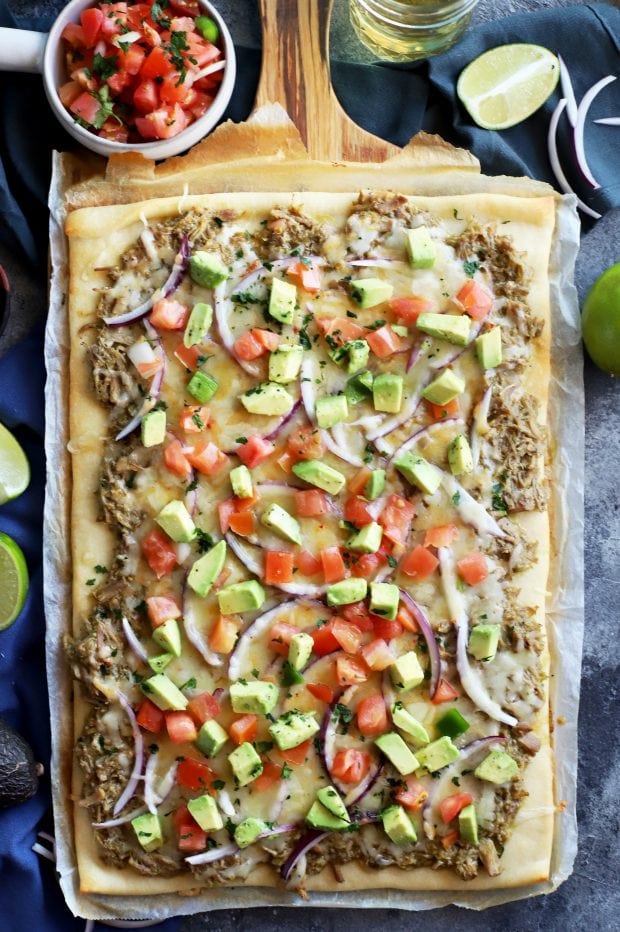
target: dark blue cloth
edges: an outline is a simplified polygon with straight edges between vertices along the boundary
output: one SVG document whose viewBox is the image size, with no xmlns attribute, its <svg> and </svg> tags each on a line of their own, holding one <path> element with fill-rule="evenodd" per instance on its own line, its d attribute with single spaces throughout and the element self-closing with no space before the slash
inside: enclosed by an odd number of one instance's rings
<svg viewBox="0 0 620 932">
<path fill-rule="evenodd" d="M 27 602 L 16 624 L 0 634 L 0 712 L 28 741 L 46 770 L 36 797 L 20 806 L 0 811 L 0 930 L 10 932 L 32 929 L 41 932 L 73 932 L 84 927 L 83 921 L 72 919 L 65 905 L 51 864 L 30 851 L 39 829 L 52 830 L 49 784 L 49 718 L 45 682 L 41 563 L 42 515 L 45 468 L 43 449 L 43 364 L 41 329 L 0 361 L 0 421 L 13 429 L 28 455 L 32 470 L 31 486 L 18 500 L 0 507 L 0 529 L 16 539 L 25 552 L 31 578 Z M 363 127 L 401 146 L 421 128 L 440 133 L 449 140 L 472 149 L 488 173 L 527 174 L 552 181 L 545 144 L 549 115 L 558 99 L 558 91 L 538 114 L 513 129 L 498 134 L 475 128 L 454 95 L 456 79 L 464 66 L 486 49 L 505 42 L 538 42 L 561 54 L 571 70 L 578 98 L 601 76 L 619 71 L 620 10 L 598 3 L 503 18 L 470 30 L 461 45 L 429 62 L 401 68 L 333 63 L 334 87 L 346 111 Z M 29 266 L 44 290 L 47 270 L 47 198 L 51 148 L 75 148 L 47 108 L 38 76 L 22 76 L 18 79 L 0 75 L 0 242 Z M 590 203 L 601 212 L 620 202 L 620 148 L 616 129 L 594 126 L 589 120 L 587 138 L 590 165 L 604 187 Z M 235 93 L 225 118 L 243 120 L 252 109 L 261 58 L 255 50 L 239 50 L 239 74 Z M 620 115 L 620 82 L 607 88 L 593 107 L 591 116 Z M 52 25 L 50 21 L 19 19 L 22 27 L 45 29 Z M 4 0 L 0 0 L 0 25 L 14 25 Z M 169 932 L 179 927 L 175 919 L 159 927 Z"/>
</svg>

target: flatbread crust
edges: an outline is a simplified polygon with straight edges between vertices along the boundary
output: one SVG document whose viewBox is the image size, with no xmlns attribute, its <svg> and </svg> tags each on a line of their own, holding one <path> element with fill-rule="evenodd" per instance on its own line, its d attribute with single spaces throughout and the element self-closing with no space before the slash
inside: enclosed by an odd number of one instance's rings
<svg viewBox="0 0 620 932">
<path fill-rule="evenodd" d="M 97 521 L 96 491 L 107 419 L 92 390 L 87 356 L 98 299 L 97 287 L 105 282 L 104 270 L 138 237 L 144 219 L 165 218 L 192 206 L 257 210 L 296 203 L 318 218 L 338 216 L 358 195 L 315 191 L 297 194 L 267 193 L 159 197 L 148 201 L 80 209 L 69 214 L 66 229 L 70 245 L 69 311 L 71 352 L 70 371 L 70 419 L 73 480 L 72 491 L 73 616 L 74 634 L 89 607 L 84 582 L 92 572 L 92 565 L 110 560 L 114 546 L 114 535 L 106 525 Z M 525 770 L 525 787 L 529 794 L 518 813 L 516 825 L 502 857 L 503 873 L 496 878 L 481 875 L 469 882 L 462 881 L 450 870 L 384 868 L 380 871 L 355 862 L 342 865 L 343 884 L 336 882 L 330 869 L 307 878 L 307 890 L 337 891 L 362 889 L 451 890 L 467 892 L 535 884 L 548 878 L 554 825 L 553 767 L 548 702 L 540 710 L 534 726 L 543 747 Z M 456 206 L 460 216 L 482 222 L 510 222 L 509 232 L 532 274 L 528 301 L 535 313 L 546 322 L 543 333 L 536 343 L 534 355 L 522 385 L 539 400 L 541 424 L 546 422 L 550 365 L 551 324 L 547 273 L 555 218 L 555 202 L 552 196 L 539 196 L 539 187 L 526 196 L 527 181 L 516 194 L 472 193 L 413 198 L 414 204 L 449 217 Z M 75 837 L 81 892 L 130 895 L 196 891 L 197 879 L 145 877 L 129 869 L 123 870 L 102 863 L 86 810 L 76 806 Z M 539 541 L 538 562 L 519 579 L 529 605 L 536 605 L 543 626 L 549 562 L 551 555 L 548 514 L 537 512 L 516 516 L 530 537 Z M 279 882 L 273 869 L 259 864 L 243 885 L 274 886 Z M 76 688 L 74 706 L 76 735 L 80 730 L 88 707 Z M 76 766 L 73 775 L 73 795 L 79 799 L 81 776 Z M 546 674 L 550 672 L 550 654 L 546 646 L 541 659 Z M 445 190 L 448 174 L 437 187 Z"/>
</svg>

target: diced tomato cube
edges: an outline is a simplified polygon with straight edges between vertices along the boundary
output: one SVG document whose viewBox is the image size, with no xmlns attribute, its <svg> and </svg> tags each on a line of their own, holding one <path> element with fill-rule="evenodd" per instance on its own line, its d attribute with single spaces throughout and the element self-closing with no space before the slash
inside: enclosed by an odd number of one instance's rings
<svg viewBox="0 0 620 932">
<path fill-rule="evenodd" d="M 218 515 L 221 531 L 224 535 L 229 530 L 231 517 L 236 511 L 235 499 L 227 499 L 219 502 L 218 507 Z"/>
<path fill-rule="evenodd" d="M 340 655 L 336 661 L 336 675 L 339 685 L 344 686 L 349 686 L 359 684 L 365 682 L 368 677 L 367 667 L 350 656 Z"/>
<path fill-rule="evenodd" d="M 162 578 L 174 569 L 177 564 L 177 558 L 176 550 L 173 543 L 167 535 L 160 529 L 156 528 L 146 535 L 142 542 L 142 552 L 149 566 L 158 578 Z"/>
<path fill-rule="evenodd" d="M 192 88 L 191 97 L 185 108 L 188 108 L 196 120 L 201 118 L 209 109 L 213 103 L 214 97 L 212 94 L 208 94 Z"/>
<path fill-rule="evenodd" d="M 391 620 L 377 616 L 373 616 L 374 630 L 376 637 L 388 641 L 400 636 L 403 630 L 401 623 L 397 619 Z"/>
<path fill-rule="evenodd" d="M 419 579 L 424 579 L 433 573 L 437 568 L 439 564 L 438 558 L 429 550 L 425 547 L 419 545 L 403 557 L 400 563 L 399 568 L 404 574 L 412 578 Z"/>
<path fill-rule="evenodd" d="M 265 556 L 264 580 L 267 585 L 276 585 L 290 583 L 293 578 L 293 567 L 294 561 L 292 552 L 282 551 L 266 551 Z"/>
<path fill-rule="evenodd" d="M 62 103 L 66 108 L 70 108 L 73 103 L 75 102 L 82 92 L 82 86 L 75 80 L 71 80 L 61 85 L 58 91 L 59 96 Z"/>
<path fill-rule="evenodd" d="M 462 305 L 468 315 L 475 320 L 482 320 L 487 316 L 493 305 L 493 297 L 482 285 L 472 279 L 465 283 L 456 296 L 457 301 Z"/>
<path fill-rule="evenodd" d="M 395 794 L 395 800 L 407 809 L 416 812 L 421 810 L 428 797 L 428 792 L 424 785 L 411 775 L 403 778 L 401 782 L 404 782 L 405 786 L 401 786 Z"/>
<path fill-rule="evenodd" d="M 302 550 L 294 554 L 294 566 L 304 575 L 311 576 L 315 575 L 321 571 L 322 566 L 321 562 L 308 551 Z"/>
<path fill-rule="evenodd" d="M 473 802 L 473 796 L 468 793 L 457 793 L 444 798 L 439 805 L 439 811 L 442 821 L 447 824 L 454 820 L 459 814 L 461 810 Z"/>
<path fill-rule="evenodd" d="M 177 842 L 179 850 L 187 854 L 198 853 L 205 850 L 207 842 L 207 837 L 205 832 L 197 824 L 193 825 L 186 825 L 182 826 L 179 832 Z"/>
<path fill-rule="evenodd" d="M 98 131 L 99 136 L 108 140 L 123 143 L 127 143 L 129 136 L 129 131 L 127 127 L 113 119 L 107 119 Z M 159 369 L 160 365 L 158 360 L 157 369 Z M 142 369 L 140 373 L 144 376 Z"/>
<path fill-rule="evenodd" d="M 81 48 L 85 46 L 86 40 L 84 30 L 81 25 L 74 23 L 68 23 L 64 28 L 60 37 L 63 39 L 73 48 Z"/>
<path fill-rule="evenodd" d="M 199 726 L 210 720 L 218 718 L 221 712 L 220 702 L 209 692 L 205 692 L 191 698 L 188 703 L 187 710 Z"/>
<path fill-rule="evenodd" d="M 170 330 L 181 330 L 185 328 L 189 314 L 189 308 L 185 305 L 173 299 L 166 298 L 162 298 L 154 304 L 153 308 L 149 316 L 150 323 L 157 329 Z"/>
<path fill-rule="evenodd" d="M 404 349 L 406 345 L 402 338 L 392 330 L 392 328 L 387 324 L 377 330 L 367 333 L 365 338 L 374 354 L 380 358 L 386 358 Z"/>
<path fill-rule="evenodd" d="M 222 469 L 228 462 L 228 457 L 214 444 L 207 440 L 202 441 L 198 441 L 192 449 L 186 453 L 187 459 L 196 470 L 205 475 L 210 476 L 214 475 Z"/>
<path fill-rule="evenodd" d="M 199 361 L 204 362 L 203 351 L 199 343 L 187 348 L 182 340 L 174 350 L 174 355 L 188 371 L 195 371 L 199 365 Z"/>
<path fill-rule="evenodd" d="M 277 782 L 282 778 L 282 767 L 268 758 L 262 758 L 263 769 L 261 774 L 252 782 L 252 786 L 255 791 L 261 793 L 267 791 Z"/>
<path fill-rule="evenodd" d="M 253 714 L 247 714 L 236 719 L 230 726 L 228 730 L 229 735 L 236 745 L 240 745 L 246 742 L 252 742 L 257 736 L 258 716 Z"/>
<path fill-rule="evenodd" d="M 385 700 L 381 694 L 371 694 L 360 701 L 357 707 L 357 723 L 360 734 L 366 737 L 373 737 L 381 734 L 388 730 L 388 718 Z"/>
<path fill-rule="evenodd" d="M 165 76 L 159 85 L 159 94 L 163 103 L 170 104 L 177 104 L 185 106 L 191 93 L 191 88 L 193 81 L 191 74 L 187 71 L 183 79 L 179 73 L 175 72 Z"/>
<path fill-rule="evenodd" d="M 189 35 L 188 40 L 189 49 L 186 53 L 187 59 L 194 59 L 195 63 L 191 62 L 192 65 L 200 70 L 215 61 L 221 57 L 221 52 L 218 47 L 202 39 Z"/>
<path fill-rule="evenodd" d="M 360 646 L 363 636 L 361 630 L 354 625 L 343 618 L 336 616 L 332 619 L 332 632 L 342 649 L 349 654 L 356 654 Z"/>
<path fill-rule="evenodd" d="M 236 643 L 240 626 L 240 622 L 236 616 L 224 616 L 220 615 L 212 629 L 209 635 L 208 641 L 211 649 L 217 653 L 228 654 L 232 652 Z"/>
<path fill-rule="evenodd" d="M 239 360 L 250 361 L 258 358 L 265 353 L 265 348 L 255 337 L 252 330 L 247 330 L 236 339 L 233 345 L 233 353 Z"/>
<path fill-rule="evenodd" d="M 229 523 L 230 529 L 239 536 L 248 537 L 254 533 L 256 525 L 255 515 L 248 511 L 237 511 L 230 516 Z"/>
<path fill-rule="evenodd" d="M 321 490 L 314 489 L 295 492 L 295 506 L 298 517 L 317 517 L 327 513 L 329 509 L 328 501 L 325 495 Z"/>
<path fill-rule="evenodd" d="M 184 406 L 179 423 L 182 430 L 187 433 L 200 433 L 208 426 L 210 417 L 210 409 L 206 406 L 194 405 Z"/>
<path fill-rule="evenodd" d="M 143 78 L 163 78 L 174 70 L 174 66 L 164 51 L 160 46 L 156 46 L 150 52 L 144 60 L 140 69 L 140 73 Z"/>
<path fill-rule="evenodd" d="M 188 478 L 192 472 L 192 468 L 183 450 L 183 446 L 178 439 L 174 439 L 165 447 L 163 456 L 165 465 L 173 474 L 183 478 Z"/>
<path fill-rule="evenodd" d="M 136 717 L 138 723 L 142 728 L 151 733 L 157 734 L 161 732 L 165 722 L 164 712 L 148 699 L 144 699 L 142 703 Z"/>
<path fill-rule="evenodd" d="M 442 836 L 438 836 L 443 848 L 446 849 L 450 847 L 457 842 L 460 836 L 460 831 L 456 829 L 450 832 L 449 832 Z"/>
<path fill-rule="evenodd" d="M 431 700 L 433 704 L 440 704 L 453 701 L 458 698 L 459 694 L 457 690 L 448 681 L 443 678 L 440 678 L 435 694 Z"/>
<path fill-rule="evenodd" d="M 207 764 L 194 758 L 186 758 L 179 762 L 176 774 L 176 780 L 179 785 L 187 789 L 197 791 L 210 792 L 212 796 L 215 792 L 211 789 L 213 781 L 217 779 L 215 774 Z"/>
<path fill-rule="evenodd" d="M 145 138 L 167 139 L 176 136 L 186 128 L 189 122 L 189 117 L 178 103 L 170 106 L 160 108 L 147 114 L 143 117 L 136 118 L 136 127 L 139 133 Z"/>
<path fill-rule="evenodd" d="M 304 762 L 309 752 L 311 744 L 310 740 L 306 740 L 293 748 L 278 751 L 279 756 L 289 764 L 298 765 Z"/>
<path fill-rule="evenodd" d="M 113 93 L 113 96 L 117 96 L 121 94 L 121 92 L 131 84 L 132 80 L 131 76 L 126 72 L 122 71 L 118 71 L 105 79 L 107 85 Z"/>
<path fill-rule="evenodd" d="M 354 495 L 361 495 L 371 475 L 372 471 L 369 467 L 363 465 L 347 483 L 349 491 Z"/>
<path fill-rule="evenodd" d="M 391 493 L 384 508 L 378 519 L 378 523 L 384 528 L 384 535 L 395 544 L 405 545 L 410 532 L 412 520 L 415 515 L 415 506 L 399 495 Z"/>
<path fill-rule="evenodd" d="M 288 451 L 293 461 L 316 459 L 321 459 L 325 453 L 325 449 L 319 428 L 307 427 L 302 427 L 293 431 L 289 437 L 287 443 Z"/>
<path fill-rule="evenodd" d="M 85 122 L 90 125 L 94 123 L 100 108 L 100 101 L 90 93 L 85 92 L 75 99 L 69 108 L 71 112 Z"/>
<path fill-rule="evenodd" d="M 250 469 L 255 468 L 273 454 L 275 448 L 272 442 L 257 435 L 247 437 L 247 441 L 239 446 L 236 453 L 243 463 Z"/>
<path fill-rule="evenodd" d="M 292 637 L 301 630 L 297 627 L 284 622 L 278 622 L 271 628 L 268 646 L 270 650 L 283 656 L 288 656 L 289 645 Z"/>
<path fill-rule="evenodd" d="M 360 601 L 361 602 L 351 603 L 341 608 L 340 613 L 350 622 L 363 632 L 374 631 L 373 619 L 370 615 L 364 602 Z"/>
<path fill-rule="evenodd" d="M 167 596 L 151 596 L 146 599 L 147 613 L 152 627 L 155 628 L 163 624 L 166 620 L 181 618 L 181 611 L 175 599 Z"/>
<path fill-rule="evenodd" d="M 307 690 L 317 699 L 328 704 L 332 702 L 334 697 L 334 690 L 330 687 L 324 684 L 319 684 L 307 683 L 306 686 Z"/>
<path fill-rule="evenodd" d="M 310 631 L 310 635 L 313 639 L 314 643 L 314 653 L 318 656 L 324 656 L 340 649 L 340 645 L 333 632 L 333 623 L 330 621 L 325 624 Z"/>
<path fill-rule="evenodd" d="M 126 51 L 121 48 L 119 49 L 118 58 L 119 68 L 132 77 L 136 76 L 140 71 L 142 65 L 146 54 L 145 50 L 136 43 L 132 43 Z"/>
<path fill-rule="evenodd" d="M 433 546 L 434 547 L 449 547 L 457 538 L 459 534 L 458 526 L 451 524 L 433 527 L 427 530 L 425 534 L 424 543 L 425 547 Z"/>
<path fill-rule="evenodd" d="M 166 727 L 170 740 L 176 744 L 186 743 L 195 741 L 198 733 L 194 721 L 190 715 L 184 711 L 170 711 L 165 713 Z"/>
<path fill-rule="evenodd" d="M 377 638 L 361 648 L 361 654 L 366 664 L 371 670 L 380 671 L 387 669 L 394 661 L 395 657 L 386 641 L 382 638 Z"/>
<path fill-rule="evenodd" d="M 278 334 L 270 330 L 259 328 L 254 328 L 252 331 L 253 336 L 263 346 L 266 351 L 272 352 L 278 347 L 280 339 Z"/>
<path fill-rule="evenodd" d="M 415 618 L 408 608 L 401 603 L 397 615 L 397 619 L 404 629 L 405 630 L 414 633 L 419 633 L 419 627 Z"/>
<path fill-rule="evenodd" d="M 321 288 L 320 269 L 311 262 L 298 262 L 288 267 L 287 272 L 287 276 L 295 279 L 301 288 L 308 293 L 317 294 Z"/>
<path fill-rule="evenodd" d="M 136 109 L 141 113 L 145 114 L 157 109 L 160 104 L 158 90 L 155 81 L 151 78 L 144 78 L 137 86 L 133 94 L 133 103 Z"/>
<path fill-rule="evenodd" d="M 334 758 L 332 769 L 332 773 L 334 777 L 344 783 L 358 784 L 366 775 L 370 767 L 371 758 L 367 752 L 357 750 L 353 748 L 348 748 L 337 752 Z"/>
<path fill-rule="evenodd" d="M 389 307 L 393 314 L 401 320 L 407 326 L 415 324 L 420 314 L 432 311 L 432 302 L 428 301 L 427 299 L 415 296 L 409 297 L 399 297 L 391 299 L 388 303 Z"/>
<path fill-rule="evenodd" d="M 486 579 L 488 575 L 488 567 L 486 557 L 481 552 L 471 552 L 457 561 L 457 567 L 458 573 L 465 583 L 472 586 L 478 584 Z"/>
<path fill-rule="evenodd" d="M 367 579 L 374 575 L 378 569 L 386 560 L 378 553 L 372 554 L 350 555 L 351 572 L 353 576 Z"/>
<path fill-rule="evenodd" d="M 368 503 L 362 498 L 354 494 L 346 500 L 344 510 L 344 518 L 351 523 L 360 528 L 372 522 L 373 519 L 367 508 Z"/>
<path fill-rule="evenodd" d="M 320 556 L 325 582 L 329 584 L 337 582 L 341 580 L 345 577 L 346 569 L 340 549 L 336 546 L 321 549 Z"/>
<path fill-rule="evenodd" d="M 431 418 L 435 421 L 440 421 L 446 418 L 458 416 L 460 412 L 459 400 L 456 398 L 443 405 L 437 405 L 427 401 L 426 404 Z"/>
<path fill-rule="evenodd" d="M 341 346 L 350 341 L 361 338 L 366 336 L 366 329 L 348 318 L 334 317 L 323 317 L 316 320 L 316 324 L 319 330 L 328 343 L 331 348 Z"/>
</svg>

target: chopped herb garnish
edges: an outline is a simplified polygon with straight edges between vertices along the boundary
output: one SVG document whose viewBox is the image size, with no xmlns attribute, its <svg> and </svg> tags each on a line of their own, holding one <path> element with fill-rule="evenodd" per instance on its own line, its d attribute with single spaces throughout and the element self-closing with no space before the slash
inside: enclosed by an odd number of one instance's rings
<svg viewBox="0 0 620 932">
<path fill-rule="evenodd" d="M 215 542 L 212 536 L 207 532 L 199 528 L 196 528 L 196 539 L 199 553 L 203 554 L 209 551 L 214 546 Z"/>
<path fill-rule="evenodd" d="M 465 273 L 469 278 L 473 278 L 480 265 L 479 261 L 475 260 L 466 260 L 463 264 L 464 269 Z"/>
<path fill-rule="evenodd" d="M 180 688 L 181 690 L 190 689 L 195 689 L 197 685 L 196 677 L 192 677 L 186 681 Z"/>
<path fill-rule="evenodd" d="M 451 498 L 452 502 L 456 507 L 460 503 L 461 495 L 459 491 L 456 491 Z"/>
<path fill-rule="evenodd" d="M 291 776 L 292 772 L 292 768 L 287 764 L 283 764 L 281 775 L 283 779 L 287 779 Z"/>
</svg>

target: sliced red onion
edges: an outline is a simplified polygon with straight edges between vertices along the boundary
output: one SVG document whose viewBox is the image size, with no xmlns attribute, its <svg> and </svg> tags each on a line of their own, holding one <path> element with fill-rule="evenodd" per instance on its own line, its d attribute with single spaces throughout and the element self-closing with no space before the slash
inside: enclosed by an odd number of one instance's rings
<svg viewBox="0 0 620 932">
<path fill-rule="evenodd" d="M 143 763 L 143 737 L 137 722 L 135 714 L 129 701 L 125 695 L 119 691 L 117 695 L 118 700 L 124 709 L 129 719 L 133 733 L 134 743 L 134 765 L 128 781 L 125 788 L 118 799 L 113 810 L 113 815 L 116 816 L 134 795 L 139 781 Z"/>
<path fill-rule="evenodd" d="M 599 219 L 602 215 L 591 208 L 580 199 L 569 183 L 563 170 L 559 158 L 557 140 L 557 132 L 559 121 L 563 112 L 567 105 L 567 102 L 563 97 L 558 103 L 551 117 L 548 133 L 548 153 L 551 166 L 556 179 L 561 190 L 565 193 L 574 195 L 577 200 L 577 206 L 581 211 L 594 219 Z"/>
<path fill-rule="evenodd" d="M 279 616 L 283 614 L 290 615 L 294 607 L 299 607 L 301 603 L 296 600 L 288 600 L 278 604 L 273 608 L 259 616 L 249 625 L 238 639 L 230 656 L 228 674 L 230 680 L 238 680 L 243 675 L 243 663 L 249 646 L 269 630 Z M 316 604 L 323 608 L 322 604 L 309 602 L 304 604 Z"/>
<path fill-rule="evenodd" d="M 314 847 L 330 834 L 329 832 L 323 832 L 319 830 L 311 829 L 304 835 L 295 846 L 287 859 L 280 868 L 280 875 L 285 882 L 288 882 L 294 869 L 300 860 Z"/>
<path fill-rule="evenodd" d="M 127 823 L 148 811 L 146 806 L 142 806 L 133 810 L 129 813 L 103 822 L 91 822 L 92 827 L 99 829 L 104 829 L 116 827 Z"/>
<path fill-rule="evenodd" d="M 348 688 L 340 697 L 335 699 L 328 707 L 322 721 L 319 736 L 320 749 L 319 756 L 329 778 L 343 795 L 347 793 L 347 787 L 335 778 L 332 772 L 333 768 L 335 743 L 338 721 L 335 711 L 337 705 L 347 705 L 357 689 L 356 685 Z"/>
<path fill-rule="evenodd" d="M 141 319 L 149 312 L 155 303 L 161 299 L 166 298 L 178 288 L 186 273 L 190 256 L 190 246 L 188 236 L 183 236 L 179 252 L 175 258 L 174 264 L 168 278 L 161 287 L 154 292 L 149 299 L 130 312 L 117 316 L 102 318 L 109 327 L 118 327 Z"/>
<path fill-rule="evenodd" d="M 585 179 L 596 189 L 601 188 L 600 184 L 593 175 L 590 169 L 586 158 L 584 144 L 584 130 L 586 117 L 590 107 L 597 95 L 607 86 L 616 80 L 616 76 L 608 75 L 597 82 L 588 90 L 578 105 L 576 119 L 573 132 L 573 138 L 577 163 Z"/>
<path fill-rule="evenodd" d="M 372 764 L 365 778 L 344 797 L 344 803 L 348 810 L 361 801 L 373 788 L 377 782 L 383 770 L 383 761 L 375 760 Z"/>
<path fill-rule="evenodd" d="M 594 120 L 593 122 L 598 124 L 605 125 L 616 126 L 620 126 L 620 117 L 609 117 L 607 118 L 602 118 Z"/>
<path fill-rule="evenodd" d="M 183 625 L 184 631 L 189 641 L 200 654 L 207 664 L 211 666 L 218 667 L 223 665 L 223 657 L 211 650 L 206 640 L 198 629 L 191 604 L 191 597 L 188 592 L 187 579 L 186 575 L 183 587 Z"/>
<path fill-rule="evenodd" d="M 186 863 L 194 866 L 211 863 L 235 854 L 241 850 L 233 843 L 222 847 L 211 849 L 205 852 L 185 858 Z"/>
<path fill-rule="evenodd" d="M 383 671 L 381 679 L 381 689 L 383 697 L 387 707 L 390 711 L 396 700 L 396 698 L 392 683 L 390 674 L 388 669 Z"/>
<path fill-rule="evenodd" d="M 274 441 L 290 421 L 295 417 L 301 406 L 301 399 L 298 399 L 288 413 L 280 419 L 279 423 L 276 426 L 269 434 L 265 435 L 263 439 L 267 441 Z"/>
<path fill-rule="evenodd" d="M 150 366 L 159 361 L 150 343 L 147 339 L 140 339 L 130 346 L 127 351 L 127 355 L 129 359 L 140 373 L 140 366 L 145 365 Z"/>
<path fill-rule="evenodd" d="M 155 814 L 157 809 L 156 802 L 156 796 L 153 784 L 155 773 L 159 757 L 159 752 L 157 751 L 150 755 L 145 768 L 144 777 L 144 801 L 149 812 Z"/>
<path fill-rule="evenodd" d="M 261 839 L 290 833 L 299 829 L 300 825 L 296 822 L 287 824 L 268 829 L 258 835 L 256 841 L 261 840 Z"/>
<path fill-rule="evenodd" d="M 133 630 L 127 618 L 123 616 L 121 623 L 128 645 L 136 656 L 146 664 L 148 661 L 148 654 Z"/>
<path fill-rule="evenodd" d="M 166 369 L 166 358 L 162 342 L 160 336 L 148 321 L 144 321 L 146 331 L 148 339 L 156 345 L 162 363 L 160 368 L 153 378 L 148 392 L 144 399 L 139 411 L 120 432 L 116 435 L 115 440 L 119 441 L 134 431 L 140 424 L 144 416 L 154 407 L 158 400 L 164 380 Z"/>
<path fill-rule="evenodd" d="M 267 269 L 258 262 L 257 264 L 253 263 L 251 268 L 229 288 L 228 297 L 233 295 L 248 288 L 267 274 Z"/>
<path fill-rule="evenodd" d="M 567 116 L 572 127 L 575 127 L 577 120 L 577 104 L 571 79 L 567 68 L 562 57 L 558 55 L 560 67 L 560 79 L 563 97 L 566 101 Z"/>
<path fill-rule="evenodd" d="M 251 376 L 256 377 L 260 374 L 259 368 L 249 362 L 240 359 L 234 354 L 233 347 L 235 338 L 230 328 L 228 320 L 232 307 L 232 302 L 225 295 L 225 283 L 220 283 L 214 290 L 213 294 L 214 312 L 222 342 L 232 359 Z"/>
<path fill-rule="evenodd" d="M 413 616 L 424 638 L 427 648 L 430 664 L 431 678 L 429 684 L 429 690 L 431 701 L 435 696 L 441 675 L 442 665 L 438 645 L 430 621 L 421 607 L 404 589 L 400 588 L 400 597 Z"/>
<path fill-rule="evenodd" d="M 268 494 L 271 492 L 277 492 L 294 494 L 294 493 L 302 490 L 301 487 L 292 484 L 288 482 L 275 480 L 268 480 L 261 483 L 257 483 L 255 487 L 256 491 L 260 494 Z"/>
<path fill-rule="evenodd" d="M 162 780 L 157 792 L 154 796 L 155 805 L 160 805 L 167 798 L 175 784 L 176 774 L 179 763 L 175 761 L 170 768 Z M 128 814 L 113 819 L 98 823 L 90 823 L 94 828 L 111 828 L 127 823 L 136 817 L 148 811 L 146 805 L 133 810 Z"/>
<path fill-rule="evenodd" d="M 230 532 L 225 533 L 226 542 L 242 564 L 254 575 L 262 577 L 263 569 L 262 560 L 256 555 L 255 550 L 263 551 L 262 545 L 258 542 L 254 544 L 249 544 Z M 326 593 L 328 586 L 309 583 L 281 583 L 273 586 L 286 594 L 311 599 L 320 597 Z"/>
<path fill-rule="evenodd" d="M 447 424 L 451 424 L 454 426 L 463 422 L 461 417 L 448 417 L 423 427 L 420 427 L 389 456 L 388 465 L 390 465 L 395 458 L 403 454 L 422 440 L 423 436 L 429 436 L 437 430 Z"/>
<path fill-rule="evenodd" d="M 217 72 L 224 69 L 226 66 L 226 60 L 221 60 L 208 65 L 195 74 L 194 82 L 209 75 Z M 121 40 L 124 37 L 120 36 Z"/>
<path fill-rule="evenodd" d="M 493 385 L 489 385 L 481 399 L 474 408 L 470 442 L 474 467 L 478 467 L 480 452 L 480 435 L 485 432 L 482 427 L 488 427 L 487 421 L 493 389 Z"/>
<path fill-rule="evenodd" d="M 487 535 L 503 538 L 507 536 L 495 519 L 472 497 L 450 473 L 444 472 L 442 478 L 442 484 L 463 522 L 471 526 L 482 536 Z"/>
<path fill-rule="evenodd" d="M 427 341 L 423 339 L 413 343 L 410 350 L 406 365 L 406 372 L 409 372 L 417 362 L 424 346 Z"/>
<path fill-rule="evenodd" d="M 382 258 L 367 258 L 369 259 L 346 260 L 347 264 L 356 267 L 364 267 L 373 268 L 390 267 L 396 262 L 401 260 Z"/>
<path fill-rule="evenodd" d="M 156 804 L 159 805 L 167 798 L 175 784 L 178 765 L 178 761 L 175 761 L 164 776 L 160 784 L 156 794 Z"/>
<path fill-rule="evenodd" d="M 477 674 L 471 666 L 467 649 L 469 634 L 468 618 L 464 599 L 456 584 L 456 574 L 454 558 L 450 549 L 443 547 L 437 549 L 440 562 L 442 583 L 448 608 L 457 633 L 457 648 L 456 665 L 463 688 L 476 707 L 494 720 L 512 726 L 517 725 L 517 719 L 502 710 L 501 706 L 491 698 Z"/>
<path fill-rule="evenodd" d="M 226 790 L 223 789 L 218 792 L 218 804 L 222 811 L 225 815 L 232 818 L 236 816 L 236 811 L 229 794 Z"/>
</svg>

